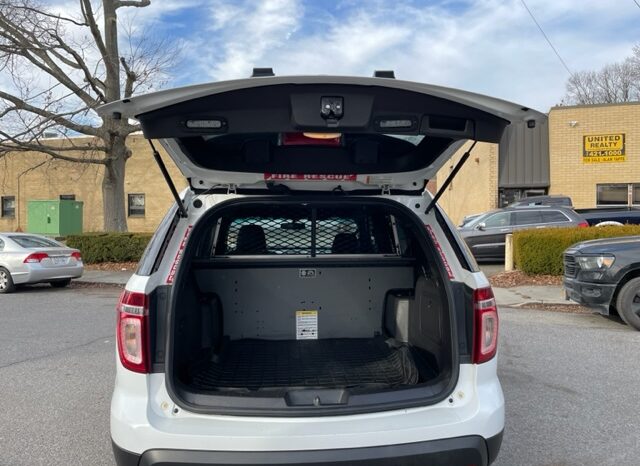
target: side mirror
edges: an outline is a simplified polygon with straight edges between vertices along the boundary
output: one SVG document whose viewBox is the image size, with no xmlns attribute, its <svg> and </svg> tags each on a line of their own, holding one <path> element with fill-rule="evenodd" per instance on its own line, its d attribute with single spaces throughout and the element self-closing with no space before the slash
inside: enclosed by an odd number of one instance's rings
<svg viewBox="0 0 640 466">
<path fill-rule="evenodd" d="M 483 222 L 482 222 L 477 225 L 476 224 L 476 229 L 479 230 L 484 231 L 486 227 L 486 224 Z"/>
</svg>

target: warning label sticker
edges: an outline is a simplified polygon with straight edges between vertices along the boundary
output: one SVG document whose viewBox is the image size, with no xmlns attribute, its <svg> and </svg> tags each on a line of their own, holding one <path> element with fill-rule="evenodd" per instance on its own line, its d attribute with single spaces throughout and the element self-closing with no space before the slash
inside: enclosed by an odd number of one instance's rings
<svg viewBox="0 0 640 466">
<path fill-rule="evenodd" d="M 298 310 L 296 313 L 296 340 L 314 339 L 318 339 L 318 310 Z"/>
</svg>

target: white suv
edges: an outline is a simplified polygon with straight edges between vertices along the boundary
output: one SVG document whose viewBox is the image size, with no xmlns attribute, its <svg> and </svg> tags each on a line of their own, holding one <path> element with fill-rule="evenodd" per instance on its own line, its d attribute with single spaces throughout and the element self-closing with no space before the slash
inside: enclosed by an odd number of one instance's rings
<svg viewBox="0 0 640 466">
<path fill-rule="evenodd" d="M 541 115 L 521 106 L 470 93 L 386 78 L 319 77 L 259 77 L 158 92 L 105 105 L 101 110 L 103 118 L 137 118 L 147 138 L 158 140 L 191 184 L 179 197 L 156 151 L 152 149 L 177 201 L 161 224 L 118 303 L 117 374 L 111 409 L 111 432 L 117 465 L 348 465 L 489 464 L 497 457 L 504 425 L 504 401 L 496 370 L 498 315 L 491 288 L 451 224 L 425 189 L 425 182 L 468 140 L 497 143 L 510 121 L 535 121 Z"/>
</svg>

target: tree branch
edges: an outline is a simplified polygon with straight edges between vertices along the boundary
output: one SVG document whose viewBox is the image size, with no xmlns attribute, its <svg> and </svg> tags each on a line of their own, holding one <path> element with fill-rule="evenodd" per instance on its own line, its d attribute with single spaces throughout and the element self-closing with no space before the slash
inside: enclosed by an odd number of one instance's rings
<svg viewBox="0 0 640 466">
<path fill-rule="evenodd" d="M 88 24 L 79 22 L 71 18 L 58 15 L 51 14 L 44 11 L 40 10 L 24 5 L 19 5 L 14 7 L 14 8 L 23 10 L 48 17 L 58 20 L 66 21 L 78 26 L 88 26 Z"/>
<path fill-rule="evenodd" d="M 117 9 L 121 7 L 145 7 L 150 5 L 151 4 L 150 0 L 137 0 L 139 1 L 131 0 L 121 0 L 115 2 L 115 9 Z"/>
<path fill-rule="evenodd" d="M 124 57 L 120 57 L 121 63 L 125 71 L 126 76 L 124 94 L 124 98 L 130 98 L 133 92 L 133 86 L 137 78 L 136 73 L 132 71 L 132 70 L 127 63 Z"/>
<path fill-rule="evenodd" d="M 19 141 L 12 145 L 0 143 L 0 151 L 7 153 L 12 152 L 38 152 L 46 154 L 53 158 L 71 162 L 89 164 L 106 165 L 106 160 L 99 158 L 95 159 L 76 157 L 64 155 L 59 152 L 60 148 L 55 148 L 55 147 L 29 143 L 23 143 Z M 0 135 L 5 135 L 1 131 Z M 78 151 L 83 149 L 74 149 Z M 91 149 L 95 149 L 93 146 Z"/>
<path fill-rule="evenodd" d="M 33 32 L 26 30 L 7 19 L 4 15 L 0 14 L 0 36 L 5 38 L 15 45 L 16 49 L 13 51 L 11 47 L 4 45 L 0 46 L 0 50 L 20 55 L 51 76 L 73 92 L 86 104 L 93 107 L 97 106 L 99 102 L 72 81 L 69 77 L 51 58 L 46 51 L 47 47 L 40 42 Z"/>
<path fill-rule="evenodd" d="M 19 98 L 10 94 L 0 91 L 0 99 L 1 99 L 11 102 L 17 110 L 23 110 L 35 114 L 53 121 L 70 129 L 80 133 L 94 136 L 98 136 L 98 130 L 92 126 L 75 123 L 59 114 L 53 113 L 47 110 L 34 106 Z"/>
<path fill-rule="evenodd" d="M 83 16 L 88 25 L 97 47 L 104 62 L 108 66 L 109 61 L 107 52 L 106 47 L 99 28 L 96 22 L 91 3 L 91 0 L 81 0 L 80 3 Z"/>
</svg>

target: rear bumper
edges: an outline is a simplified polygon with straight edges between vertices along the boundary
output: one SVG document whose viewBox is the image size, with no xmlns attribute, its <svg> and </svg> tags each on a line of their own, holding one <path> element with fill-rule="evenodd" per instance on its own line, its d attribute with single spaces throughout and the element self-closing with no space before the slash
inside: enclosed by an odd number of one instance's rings
<svg viewBox="0 0 640 466">
<path fill-rule="evenodd" d="M 272 451 L 256 452 L 239 452 L 153 449 L 138 455 L 124 450 L 112 443 L 117 466 L 140 466 L 185 465 L 196 466 L 213 465 L 217 466 L 228 465 L 279 465 L 300 466 L 305 465 L 324 466 L 357 465 L 386 466 L 451 465 L 487 465 L 492 463 L 496 458 L 502 442 L 502 432 L 495 436 L 485 440 L 482 436 L 469 436 L 406 444 L 347 449 L 276 452 Z"/>
<path fill-rule="evenodd" d="M 571 278 L 565 277 L 563 280 L 564 287 L 567 298 L 577 303 L 588 307 L 597 309 L 601 314 L 609 315 L 609 309 L 617 284 L 598 283 L 582 282 Z"/>
<path fill-rule="evenodd" d="M 20 284 L 37 283 L 76 278 L 82 277 L 83 271 L 83 264 L 81 263 L 71 265 L 54 267 L 44 267 L 39 264 L 25 264 L 26 268 L 18 272 L 12 273 L 12 278 L 15 284 Z"/>
</svg>

